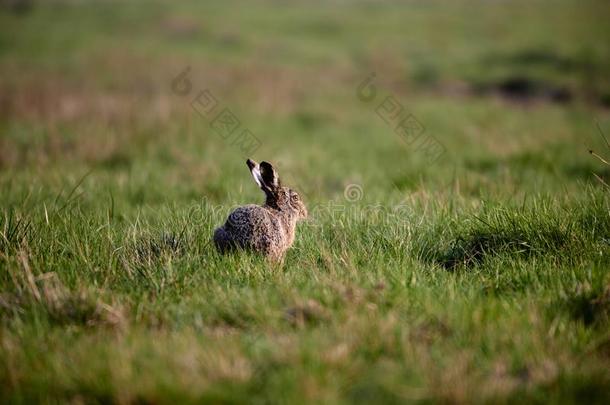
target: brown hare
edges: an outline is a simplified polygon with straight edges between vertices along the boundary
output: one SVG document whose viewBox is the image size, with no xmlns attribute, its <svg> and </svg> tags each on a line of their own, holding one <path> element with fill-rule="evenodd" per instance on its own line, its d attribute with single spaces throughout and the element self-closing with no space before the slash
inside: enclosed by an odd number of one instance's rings
<svg viewBox="0 0 610 405">
<path fill-rule="evenodd" d="M 223 253 L 238 249 L 250 250 L 261 254 L 274 261 L 281 261 L 286 250 L 293 244 L 297 221 L 307 218 L 308 214 L 306 208 L 297 192 L 280 184 L 279 176 L 271 164 L 263 161 L 260 165 L 248 158 L 247 164 L 254 179 L 266 196 L 266 202 L 262 205 L 248 205 L 240 207 L 231 212 L 224 225 L 215 230 L 213 239 L 218 252 Z"/>
</svg>

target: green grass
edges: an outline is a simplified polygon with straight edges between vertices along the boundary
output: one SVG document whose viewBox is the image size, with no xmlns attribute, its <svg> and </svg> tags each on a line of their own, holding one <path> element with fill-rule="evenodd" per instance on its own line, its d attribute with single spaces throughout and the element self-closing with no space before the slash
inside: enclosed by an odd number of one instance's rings
<svg viewBox="0 0 610 405">
<path fill-rule="evenodd" d="M 398 402 L 607 403 L 610 397 L 610 193 L 594 174 L 609 183 L 610 170 L 587 152 L 590 148 L 607 157 L 609 153 L 596 125 L 610 137 L 610 115 L 603 99 L 610 94 L 609 7 L 604 1 L 412 2 L 297 2 L 289 6 L 278 2 L 57 1 L 39 2 L 23 15 L 0 9 L 0 363 L 0 398 L 9 403 L 56 402 L 115 403 L 266 402 L 299 403 Z M 209 241 L 232 207 L 263 200 L 246 167 L 245 157 L 274 162 L 284 182 L 302 193 L 311 217 L 299 225 L 295 243 L 280 266 L 248 253 L 219 256 Z M 262 141 L 252 157 L 218 135 L 189 103 L 206 88 Z M 386 95 L 393 95 L 447 151 L 436 162 L 402 139 L 374 111 Z M 373 71 L 378 97 L 369 104 L 357 98 L 357 86 Z M 172 80 L 189 65 L 192 90 L 186 97 L 172 93 Z M 516 77 L 534 85 L 529 94 L 503 94 L 498 86 Z M 544 91 L 562 88 L 569 92 L 571 101 L 554 101 Z"/>
</svg>

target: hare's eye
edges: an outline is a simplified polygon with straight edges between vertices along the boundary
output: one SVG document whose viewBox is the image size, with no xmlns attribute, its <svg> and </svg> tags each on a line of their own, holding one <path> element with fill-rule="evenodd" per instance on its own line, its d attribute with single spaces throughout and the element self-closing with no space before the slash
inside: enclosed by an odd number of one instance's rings
<svg viewBox="0 0 610 405">
<path fill-rule="evenodd" d="M 291 197 L 291 201 L 296 201 L 294 202 L 298 201 L 299 198 L 297 194 L 291 194 L 290 199 Z"/>
</svg>

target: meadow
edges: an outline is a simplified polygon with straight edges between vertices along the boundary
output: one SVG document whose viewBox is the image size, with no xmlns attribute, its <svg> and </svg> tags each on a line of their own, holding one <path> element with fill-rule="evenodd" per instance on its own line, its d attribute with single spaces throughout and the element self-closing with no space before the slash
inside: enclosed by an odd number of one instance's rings
<svg viewBox="0 0 610 405">
<path fill-rule="evenodd" d="M 610 159 L 610 154 L 610 56 L 610 3 L 601 0 L 479 1 L 261 1 L 210 2 L 50 0 L 0 3 L 0 397 L 2 403 L 405 403 L 608 403 L 610 396 L 610 167 L 588 151 Z M 264 201 L 246 166 L 246 158 L 273 162 L 283 182 L 300 192 L 311 214 L 298 228 L 295 244 L 280 265 L 246 252 L 221 257 L 209 240 L 234 206 Z M 400 132 L 386 114 L 388 97 L 411 118 L 408 132 Z M 230 134 L 215 125 L 219 111 L 229 112 L 239 128 Z M 202 96 L 217 103 L 214 113 L 203 111 Z"/>
</svg>

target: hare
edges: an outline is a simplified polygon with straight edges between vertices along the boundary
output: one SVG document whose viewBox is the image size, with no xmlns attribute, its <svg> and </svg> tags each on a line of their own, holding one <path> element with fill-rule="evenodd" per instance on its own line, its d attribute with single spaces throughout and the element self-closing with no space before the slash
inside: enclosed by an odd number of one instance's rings
<svg viewBox="0 0 610 405">
<path fill-rule="evenodd" d="M 255 181 L 267 197 L 264 205 L 248 205 L 240 207 L 231 212 L 224 225 L 215 230 L 213 238 L 217 250 L 222 254 L 237 249 L 246 249 L 262 254 L 273 261 L 281 261 L 286 250 L 293 244 L 297 221 L 307 218 L 307 210 L 299 195 L 294 190 L 282 186 L 277 173 L 270 163 L 263 161 L 260 165 L 248 158 L 247 164 Z"/>
</svg>

